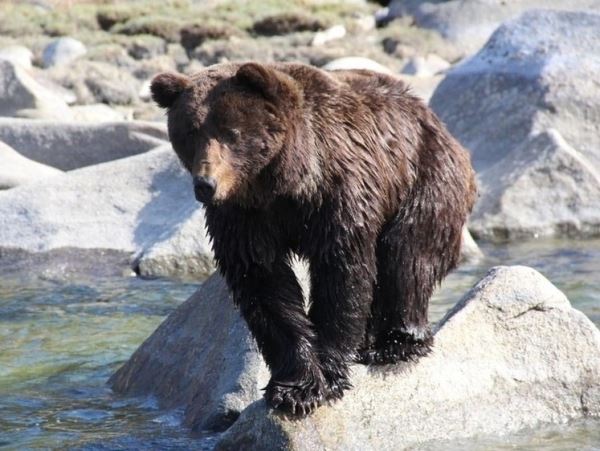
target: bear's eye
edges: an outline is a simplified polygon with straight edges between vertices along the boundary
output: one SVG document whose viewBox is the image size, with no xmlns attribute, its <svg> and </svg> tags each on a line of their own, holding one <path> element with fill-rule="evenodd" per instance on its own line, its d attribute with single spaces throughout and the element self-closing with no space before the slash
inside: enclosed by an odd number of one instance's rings
<svg viewBox="0 0 600 451">
<path fill-rule="evenodd" d="M 236 142 L 240 139 L 241 135 L 241 134 L 240 130 L 236 129 L 225 129 L 224 134 L 226 139 L 232 142 Z"/>
</svg>

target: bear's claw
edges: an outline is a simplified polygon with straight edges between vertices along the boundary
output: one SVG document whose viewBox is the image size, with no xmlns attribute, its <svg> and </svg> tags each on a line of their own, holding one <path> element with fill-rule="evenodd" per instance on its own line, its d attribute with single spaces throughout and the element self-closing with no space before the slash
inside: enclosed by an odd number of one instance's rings
<svg viewBox="0 0 600 451">
<path fill-rule="evenodd" d="M 273 408 L 298 417 L 304 417 L 312 413 L 318 407 L 324 403 L 325 399 L 324 393 L 325 393 L 324 383 L 319 380 L 315 380 L 308 382 L 284 383 L 272 381 L 267 385 L 265 395 L 266 400 L 269 406 Z"/>
</svg>

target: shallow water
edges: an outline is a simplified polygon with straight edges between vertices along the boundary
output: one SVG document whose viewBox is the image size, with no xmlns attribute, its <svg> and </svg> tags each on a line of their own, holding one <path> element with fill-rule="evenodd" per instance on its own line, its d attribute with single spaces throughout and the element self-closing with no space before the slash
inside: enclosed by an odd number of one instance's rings
<svg viewBox="0 0 600 451">
<path fill-rule="evenodd" d="M 156 327 L 168 313 L 193 292 L 198 284 L 164 280 L 144 280 L 121 277 L 100 278 L 78 277 L 65 280 L 42 280 L 23 271 L 0 277 L 0 449 L 161 449 L 211 449 L 216 437 L 191 438 L 179 425 L 179 412 L 161 412 L 151 399 L 125 399 L 114 396 L 104 384 L 110 375 Z M 483 248 L 488 258 L 474 265 L 465 265 L 451 275 L 436 294 L 431 305 L 431 320 L 438 320 L 492 265 L 524 264 L 535 267 L 567 294 L 573 304 L 600 326 L 600 240 L 578 242 L 557 240 L 505 246 L 488 245 Z M 564 425 L 552 426 L 504 437 L 481 437 L 449 443 L 427 445 L 423 449 L 536 449 L 551 450 L 574 449 L 600 449 L 600 420 L 587 420 Z"/>
</svg>

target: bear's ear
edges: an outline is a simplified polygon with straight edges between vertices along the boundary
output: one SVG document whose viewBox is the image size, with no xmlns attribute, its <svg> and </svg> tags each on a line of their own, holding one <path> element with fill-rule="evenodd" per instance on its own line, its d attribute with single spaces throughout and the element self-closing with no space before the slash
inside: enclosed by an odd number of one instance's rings
<svg viewBox="0 0 600 451">
<path fill-rule="evenodd" d="M 235 78 L 239 83 L 259 92 L 268 100 L 275 102 L 283 100 L 290 100 L 297 97 L 297 89 L 293 84 L 293 80 L 283 74 L 281 74 L 274 70 L 257 63 L 244 63 L 237 71 Z"/>
<path fill-rule="evenodd" d="M 191 81 L 187 76 L 173 73 L 163 73 L 154 77 L 150 88 L 153 100 L 162 108 L 167 108 L 171 107 L 179 95 L 190 85 Z"/>
</svg>

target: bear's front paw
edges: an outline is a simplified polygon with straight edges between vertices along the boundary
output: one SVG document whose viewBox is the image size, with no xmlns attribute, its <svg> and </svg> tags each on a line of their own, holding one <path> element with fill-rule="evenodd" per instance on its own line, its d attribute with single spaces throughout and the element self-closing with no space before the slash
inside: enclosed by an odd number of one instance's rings
<svg viewBox="0 0 600 451">
<path fill-rule="evenodd" d="M 347 376 L 331 376 L 326 374 L 327 387 L 326 400 L 329 401 L 336 401 L 342 399 L 345 391 L 351 389 L 352 385 L 349 380 Z"/>
<path fill-rule="evenodd" d="M 358 353 L 357 363 L 376 365 L 395 364 L 400 362 L 415 361 L 429 353 L 433 344 L 433 337 L 428 330 L 418 337 L 402 330 L 392 330 L 384 334 L 379 338 L 374 346 L 359 350 Z"/>
<path fill-rule="evenodd" d="M 275 409 L 298 416 L 303 417 L 311 413 L 325 401 L 326 387 L 324 380 L 320 377 L 311 376 L 303 380 L 299 380 L 288 382 L 278 381 L 271 379 L 265 390 L 265 397 L 268 405 Z"/>
</svg>

